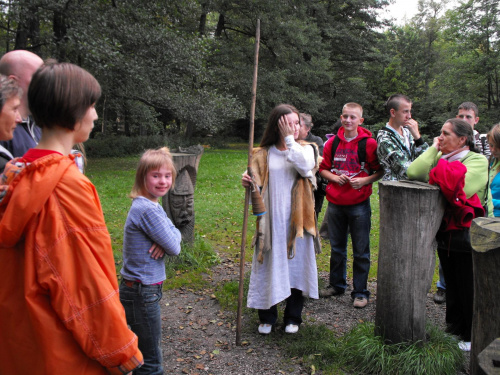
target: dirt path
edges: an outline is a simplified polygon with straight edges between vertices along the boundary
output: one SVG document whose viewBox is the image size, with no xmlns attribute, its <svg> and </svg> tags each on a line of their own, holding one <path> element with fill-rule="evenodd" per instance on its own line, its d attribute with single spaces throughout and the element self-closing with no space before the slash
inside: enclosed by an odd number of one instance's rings
<svg viewBox="0 0 500 375">
<path fill-rule="evenodd" d="M 163 356 L 165 373 L 182 374 L 310 374 L 311 370 L 304 365 L 298 358 L 289 358 L 272 340 L 257 333 L 257 315 L 254 310 L 242 317 L 242 346 L 235 346 L 235 313 L 222 311 L 213 293 L 217 283 L 238 279 L 239 265 L 230 259 L 224 258 L 221 264 L 213 268 L 211 276 L 206 276 L 210 286 L 203 290 L 196 291 L 185 288 L 165 292 L 162 301 Z M 363 309 L 353 309 L 348 289 L 346 295 L 324 299 L 306 301 L 303 314 L 305 324 L 325 324 L 340 336 L 347 332 L 356 324 L 363 321 L 373 322 L 375 318 L 376 282 L 368 285 L 373 294 L 367 307 Z M 436 305 L 429 293 L 427 301 L 427 311 L 428 319 L 442 327 L 444 323 L 445 305 Z M 280 321 L 276 330 L 272 335 L 279 335 L 283 340 L 287 339 Z M 327 274 L 319 275 L 326 280 Z"/>
</svg>

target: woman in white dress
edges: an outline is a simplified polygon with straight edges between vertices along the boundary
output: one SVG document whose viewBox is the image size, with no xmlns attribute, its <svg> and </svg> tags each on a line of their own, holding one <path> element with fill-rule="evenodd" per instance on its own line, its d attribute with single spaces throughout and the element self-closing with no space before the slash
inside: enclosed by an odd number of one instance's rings
<svg viewBox="0 0 500 375">
<path fill-rule="evenodd" d="M 289 104 L 280 104 L 272 110 L 259 148 L 254 149 L 252 161 L 252 169 L 255 179 L 254 184 L 260 187 L 267 213 L 257 218 L 257 228 L 254 240 L 255 246 L 247 303 L 248 307 L 258 309 L 260 324 L 258 330 L 260 334 L 269 334 L 278 319 L 277 303 L 286 300 L 284 315 L 285 333 L 296 333 L 302 321 L 301 317 L 305 296 L 318 299 L 318 283 L 316 261 L 316 253 L 319 249 L 319 245 L 314 207 L 313 187 L 315 183 L 314 174 L 317 164 L 318 154 L 316 145 L 296 140 L 299 134 L 300 123 L 298 110 Z M 242 186 L 249 187 L 252 180 L 245 172 L 242 179 Z"/>
</svg>

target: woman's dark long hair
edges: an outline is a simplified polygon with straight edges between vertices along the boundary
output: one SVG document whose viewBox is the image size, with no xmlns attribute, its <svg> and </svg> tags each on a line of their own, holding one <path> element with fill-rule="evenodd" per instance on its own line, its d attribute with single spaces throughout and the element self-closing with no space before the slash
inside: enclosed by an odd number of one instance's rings
<svg viewBox="0 0 500 375">
<path fill-rule="evenodd" d="M 475 147 L 475 142 L 474 135 L 472 127 L 468 123 L 463 120 L 456 118 L 451 118 L 444 122 L 452 124 L 452 131 L 459 137 L 466 137 L 465 146 L 469 146 L 470 150 L 477 153 L 480 151 Z"/>
<path fill-rule="evenodd" d="M 269 116 L 268 122 L 261 141 L 260 146 L 262 147 L 266 147 L 277 144 L 280 139 L 280 133 L 278 123 L 279 119 L 283 116 L 292 113 L 296 113 L 299 117 L 299 112 L 294 106 L 287 104 L 279 104 L 272 110 Z"/>
</svg>

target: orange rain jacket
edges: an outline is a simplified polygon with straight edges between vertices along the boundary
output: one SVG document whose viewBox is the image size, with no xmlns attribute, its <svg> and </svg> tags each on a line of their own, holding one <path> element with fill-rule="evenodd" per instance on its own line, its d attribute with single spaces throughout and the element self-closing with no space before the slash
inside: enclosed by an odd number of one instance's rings
<svg viewBox="0 0 500 375">
<path fill-rule="evenodd" d="M 64 374 L 81 375 L 127 373 L 142 364 L 142 355 L 138 348 L 137 337 L 127 327 L 124 310 L 119 300 L 117 279 L 109 234 L 106 227 L 99 199 L 94 186 L 77 168 L 73 161 L 74 157 L 51 154 L 29 164 L 9 162 L 2 177 L 0 200 L 0 374 Z"/>
</svg>

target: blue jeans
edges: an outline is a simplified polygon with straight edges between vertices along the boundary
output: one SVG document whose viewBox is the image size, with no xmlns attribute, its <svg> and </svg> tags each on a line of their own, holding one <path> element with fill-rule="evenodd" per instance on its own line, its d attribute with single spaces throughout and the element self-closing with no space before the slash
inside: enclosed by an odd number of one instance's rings
<svg viewBox="0 0 500 375">
<path fill-rule="evenodd" d="M 162 284 L 156 285 L 145 285 L 135 282 L 131 285 L 125 285 L 132 283 L 122 280 L 120 287 L 120 300 L 125 310 L 127 322 L 131 329 L 138 337 L 138 346 L 144 357 L 144 365 L 134 371 L 134 375 L 145 374 L 154 374 L 163 375 L 161 343 L 161 311 L 159 303 L 162 297 Z"/>
<path fill-rule="evenodd" d="M 446 290 L 446 284 L 444 274 L 441 263 L 440 261 L 439 264 L 438 268 L 439 274 L 439 279 L 437 282 L 437 288 L 439 288 L 445 290 Z"/>
<path fill-rule="evenodd" d="M 358 204 L 341 206 L 329 202 L 326 214 L 328 222 L 328 229 L 331 248 L 330 269 L 330 284 L 337 289 L 341 289 L 345 290 L 347 286 L 346 277 L 348 232 L 350 233 L 352 241 L 353 253 L 353 290 L 351 294 L 352 298 L 361 297 L 369 298 L 370 293 L 367 289 L 367 282 L 370 266 L 370 248 L 371 208 L 369 199 Z"/>
</svg>

